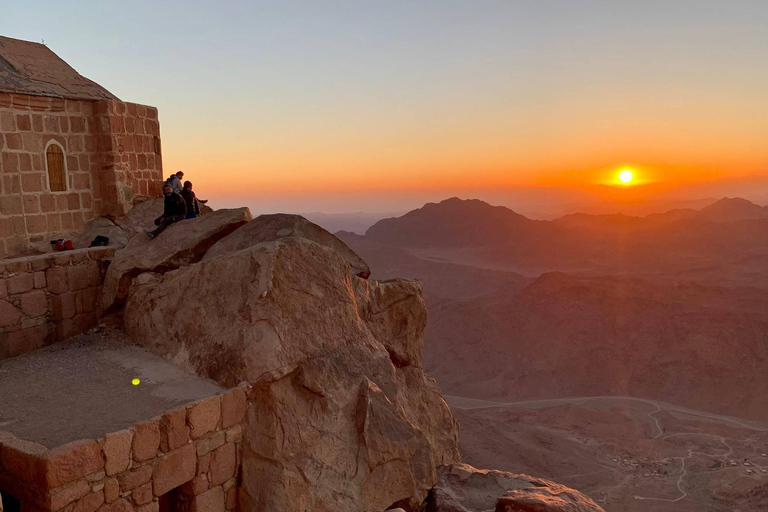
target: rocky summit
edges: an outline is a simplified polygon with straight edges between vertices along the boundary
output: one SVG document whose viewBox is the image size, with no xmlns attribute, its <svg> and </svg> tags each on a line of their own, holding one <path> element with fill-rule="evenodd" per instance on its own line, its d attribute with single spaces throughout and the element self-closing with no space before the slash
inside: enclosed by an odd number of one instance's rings
<svg viewBox="0 0 768 512">
<path fill-rule="evenodd" d="M 406 511 L 486 511 L 511 498 L 522 507 L 502 510 L 602 511 L 578 492 L 532 479 L 528 488 L 517 485 L 515 477 L 494 480 L 492 503 L 460 499 L 461 506 L 443 498 L 450 486 L 477 486 L 479 471 L 459 464 L 458 425 L 437 386 L 422 368 L 427 313 L 420 281 L 402 279 L 368 281 L 368 265 L 342 241 L 298 215 L 270 215 L 252 219 L 247 209 L 217 211 L 173 226 L 152 242 L 136 234 L 116 255 L 108 268 L 100 302 L 104 313 L 113 314 L 134 342 L 187 370 L 230 388 L 246 382 L 250 393 L 241 456 L 241 481 L 238 497 L 238 510 L 266 512 L 305 511 L 382 511 L 398 507 Z M 470 474 L 471 485 L 454 476 Z M 562 508 L 571 500 L 581 508 Z M 524 496 L 503 494 L 522 489 Z"/>
</svg>

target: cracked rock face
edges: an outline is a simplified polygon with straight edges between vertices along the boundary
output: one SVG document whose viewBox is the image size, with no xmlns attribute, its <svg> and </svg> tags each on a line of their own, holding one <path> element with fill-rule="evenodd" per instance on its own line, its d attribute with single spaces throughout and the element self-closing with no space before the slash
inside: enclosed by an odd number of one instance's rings
<svg viewBox="0 0 768 512">
<path fill-rule="evenodd" d="M 124 308 L 124 328 L 134 340 L 183 367 L 230 387 L 244 380 L 253 384 L 248 428 L 244 434 L 239 510 L 264 512 L 384 510 L 395 506 L 414 511 L 437 480 L 436 467 L 458 462 L 458 428 L 434 381 L 421 368 L 426 313 L 420 282 L 405 280 L 379 282 L 362 279 L 339 251 L 307 239 L 292 237 L 262 243 L 255 239 L 243 250 L 225 253 L 165 273 L 162 277 L 142 276 L 135 280 Z"/>
<path fill-rule="evenodd" d="M 524 475 L 492 470 L 480 470 L 466 464 L 456 464 L 452 466 L 445 466 L 438 469 L 438 481 L 422 508 L 422 512 L 605 512 L 594 501 L 577 491 L 549 481 Z"/>
</svg>

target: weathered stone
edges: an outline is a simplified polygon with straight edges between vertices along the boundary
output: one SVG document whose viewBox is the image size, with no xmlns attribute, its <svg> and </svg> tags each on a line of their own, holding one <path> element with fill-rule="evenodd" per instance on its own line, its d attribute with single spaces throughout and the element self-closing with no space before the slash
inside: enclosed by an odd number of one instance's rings
<svg viewBox="0 0 768 512">
<path fill-rule="evenodd" d="M 105 471 L 107 475 L 112 476 L 123 472 L 127 469 L 130 462 L 130 458 L 133 435 L 130 430 L 123 430 L 118 432 L 107 434 L 104 439 L 103 450 L 105 457 Z"/>
<path fill-rule="evenodd" d="M 67 280 L 66 268 L 62 267 L 53 267 L 55 268 L 50 268 L 45 271 L 48 290 L 52 293 L 57 294 L 61 294 L 66 292 L 69 290 Z"/>
<path fill-rule="evenodd" d="M 221 431 L 199 440 L 197 443 L 196 448 L 198 457 L 201 457 L 207 454 L 213 450 L 223 445 L 226 441 L 226 432 Z"/>
<path fill-rule="evenodd" d="M 23 293 L 32 290 L 34 287 L 34 278 L 32 273 L 27 272 L 22 274 L 8 278 L 6 282 L 7 290 L 8 294 L 11 295 Z"/>
<path fill-rule="evenodd" d="M 90 492 L 90 486 L 87 482 L 80 480 L 56 490 L 54 490 L 49 499 L 50 510 L 56 511 L 85 496 Z"/>
<path fill-rule="evenodd" d="M 184 447 L 167 454 L 159 457 L 153 473 L 153 487 L 155 496 L 159 496 L 189 481 L 196 476 L 196 455 L 194 446 L 190 443 Z"/>
<path fill-rule="evenodd" d="M 186 423 L 187 412 L 185 408 L 182 408 L 167 412 L 163 415 L 159 424 L 161 436 L 161 451 L 168 452 L 184 446 L 189 441 L 189 428 Z"/>
<path fill-rule="evenodd" d="M 332 249 L 342 256 L 352 269 L 354 275 L 364 278 L 368 278 L 371 272 L 365 261 L 361 258 L 342 241 L 321 227 L 298 215 L 286 214 L 270 214 L 257 217 L 218 242 L 206 253 L 204 259 L 209 259 L 248 248 L 261 243 L 274 241 L 290 237 L 304 238 Z"/>
<path fill-rule="evenodd" d="M 11 435 L 3 433 L 2 442 L 0 446 L 0 462 L 5 470 L 13 474 L 15 478 L 28 482 L 37 482 L 41 474 L 41 466 L 43 457 L 47 450 L 43 445 L 18 439 Z"/>
<path fill-rule="evenodd" d="M 110 478 L 104 481 L 104 497 L 106 503 L 111 503 L 116 500 L 119 496 L 120 490 L 118 480 L 115 478 Z"/>
<path fill-rule="evenodd" d="M 115 501 L 110 503 L 106 503 L 99 508 L 97 512 L 134 512 L 133 506 L 124 498 L 120 498 Z"/>
<path fill-rule="evenodd" d="M 85 224 L 82 230 L 71 239 L 75 248 L 84 248 L 89 247 L 92 241 L 98 236 L 106 236 L 109 240 L 109 246 L 120 247 L 124 247 L 128 242 L 128 237 L 123 229 L 106 217 L 101 217 L 92 220 Z"/>
<path fill-rule="evenodd" d="M 243 430 L 241 425 L 236 425 L 226 431 L 226 442 L 230 442 L 239 441 L 242 437 L 242 432 Z"/>
<path fill-rule="evenodd" d="M 597 504 L 579 492 L 548 481 L 524 475 L 492 470 L 480 470 L 466 464 L 458 464 L 451 466 L 441 466 L 438 471 L 438 480 L 425 504 L 426 511 L 435 511 L 466 512 L 492 510 L 503 512 L 605 512 Z"/>
<path fill-rule="evenodd" d="M 95 512 L 104 502 L 104 492 L 100 490 L 98 491 L 92 492 L 87 495 L 77 502 L 72 512 Z"/>
<path fill-rule="evenodd" d="M 189 407 L 187 417 L 190 428 L 191 438 L 196 439 L 201 437 L 208 433 L 215 431 L 221 416 L 221 400 L 219 396 L 209 398 L 205 399 Z"/>
<path fill-rule="evenodd" d="M 135 505 L 143 505 L 151 502 L 154 498 L 152 490 L 152 484 L 153 483 L 149 482 L 133 490 L 131 494 L 132 499 Z"/>
<path fill-rule="evenodd" d="M 145 461 L 156 457 L 160 445 L 161 437 L 159 422 L 156 420 L 150 420 L 136 424 L 133 428 L 133 459 L 137 461 Z"/>
<path fill-rule="evenodd" d="M 103 470 L 104 466 L 101 449 L 95 440 L 83 440 L 69 443 L 51 450 L 46 455 L 43 462 L 45 481 L 51 488 L 61 486 L 90 474 Z"/>
<path fill-rule="evenodd" d="M 226 505 L 226 500 L 223 489 L 220 487 L 214 487 L 206 492 L 193 498 L 191 502 L 190 512 L 224 512 Z"/>
<path fill-rule="evenodd" d="M 228 392 L 222 396 L 221 410 L 222 424 L 222 428 L 226 429 L 236 424 L 240 423 L 243 419 L 247 410 L 247 398 L 245 390 L 239 387 Z"/>
<path fill-rule="evenodd" d="M 182 485 L 180 489 L 183 494 L 190 496 L 195 496 L 201 494 L 205 492 L 209 489 L 210 485 L 207 475 L 201 474 L 196 476 L 190 481 Z"/>
<path fill-rule="evenodd" d="M 131 470 L 131 471 L 120 474 L 117 477 L 119 483 L 120 491 L 124 492 L 132 490 L 147 483 L 152 479 L 153 469 L 151 465 L 145 465 Z"/>
<path fill-rule="evenodd" d="M 237 462 L 236 448 L 235 443 L 231 442 L 223 445 L 212 452 L 210 467 L 211 486 L 216 486 L 222 484 L 234 476 Z"/>
<path fill-rule="evenodd" d="M 113 309 L 121 304 L 126 298 L 133 278 L 144 272 L 153 271 L 165 271 L 199 261 L 208 249 L 219 240 L 253 218 L 247 208 L 230 210 L 219 210 L 195 219 L 182 221 L 171 226 L 157 238 L 151 240 L 144 236 L 136 236 L 131 239 L 127 246 L 116 253 L 106 273 L 101 299 L 101 308 L 106 311 Z"/>
<path fill-rule="evenodd" d="M 135 509 L 135 512 L 158 512 L 160 511 L 159 502 L 157 501 L 153 501 L 153 502 L 143 505 L 140 506 Z"/>
<path fill-rule="evenodd" d="M 14 325 L 18 323 L 22 315 L 20 310 L 14 306 L 6 300 L 0 300 L 0 327 L 6 327 Z"/>
</svg>

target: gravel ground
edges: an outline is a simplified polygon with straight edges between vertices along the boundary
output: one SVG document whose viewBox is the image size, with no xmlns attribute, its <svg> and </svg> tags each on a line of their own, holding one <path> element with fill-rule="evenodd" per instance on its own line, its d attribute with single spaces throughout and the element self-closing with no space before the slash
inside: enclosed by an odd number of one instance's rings
<svg viewBox="0 0 768 512">
<path fill-rule="evenodd" d="M 103 330 L 90 332 L 34 352 L 0 362 L 0 429 L 11 433 L 21 439 L 37 442 L 51 448 L 74 440 L 99 437 L 161 414 L 166 410 L 224 391 L 215 382 L 197 377 L 175 367 L 166 361 L 129 342 L 120 331 Z M 132 385 L 133 378 L 141 379 L 139 385 Z"/>
</svg>

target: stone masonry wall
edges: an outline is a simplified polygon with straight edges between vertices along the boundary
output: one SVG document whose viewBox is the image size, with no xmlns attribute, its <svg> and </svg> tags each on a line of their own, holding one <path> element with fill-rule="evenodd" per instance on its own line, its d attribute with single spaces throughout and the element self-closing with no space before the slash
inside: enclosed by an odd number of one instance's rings
<svg viewBox="0 0 768 512">
<path fill-rule="evenodd" d="M 99 247 L 0 261 L 0 360 L 34 350 L 85 331 L 97 325 L 98 321 L 96 302 L 103 280 L 103 268 L 116 249 L 107 247 Z"/>
<path fill-rule="evenodd" d="M 129 210 L 135 195 L 159 195 L 162 176 L 158 114 L 156 108 L 117 101 L 84 101 L 4 93 L 0 93 L 0 258 L 24 253 L 32 248 L 45 251 L 51 239 L 73 236 L 89 220 L 104 214 L 123 215 Z M 61 145 L 65 153 L 67 177 L 67 191 L 50 192 L 46 163 L 46 146 L 53 141 Z"/>
<path fill-rule="evenodd" d="M 50 450 L 39 444 L 18 439 L 0 430 L 0 493 L 9 493 L 21 501 L 21 510 L 36 512 L 159 512 L 161 499 L 172 500 L 169 510 L 184 512 L 216 512 L 236 509 L 243 425 L 247 418 L 249 387 L 243 386 L 167 412 L 161 416 L 137 424 L 128 429 L 108 434 L 102 438 L 79 440 Z"/>
</svg>

